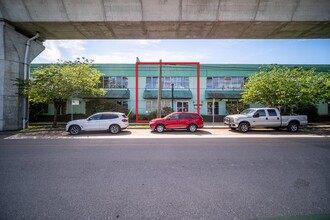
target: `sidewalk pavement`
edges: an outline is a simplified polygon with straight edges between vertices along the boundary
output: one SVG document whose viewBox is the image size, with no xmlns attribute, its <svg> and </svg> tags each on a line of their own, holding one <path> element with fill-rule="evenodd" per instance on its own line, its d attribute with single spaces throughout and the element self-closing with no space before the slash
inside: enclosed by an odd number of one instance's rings
<svg viewBox="0 0 330 220">
<path fill-rule="evenodd" d="M 204 128 L 211 129 L 229 129 L 229 127 L 224 125 L 223 122 L 204 122 Z M 327 122 L 316 122 L 308 123 L 307 128 L 330 128 L 330 121 L 325 121 Z M 129 129 L 130 128 L 147 128 L 149 127 L 148 123 L 130 123 Z"/>
<path fill-rule="evenodd" d="M 13 135 L 19 133 L 25 133 L 41 131 L 64 131 L 65 129 L 65 123 L 58 123 L 64 127 L 60 128 L 54 128 L 41 130 L 39 129 L 32 130 L 4 131 L 0 131 L 0 135 Z M 330 130 L 330 121 L 326 121 L 324 122 L 313 122 L 308 124 L 305 128 L 313 130 L 320 130 L 318 129 Z M 204 128 L 207 129 L 229 129 L 227 125 L 226 127 L 222 122 L 204 122 Z M 137 123 L 131 122 L 128 128 L 129 129 L 149 129 L 149 124 L 147 123 Z M 33 125 L 47 125 L 47 123 L 33 123 Z M 51 123 L 48 124 L 51 125 Z"/>
<path fill-rule="evenodd" d="M 330 121 L 325 121 L 327 122 L 316 122 L 308 123 L 307 128 L 330 128 Z M 216 123 L 210 122 L 204 122 L 204 127 L 207 128 L 213 128 L 228 129 L 228 126 L 226 126 L 222 123 L 224 122 L 214 122 Z"/>
</svg>

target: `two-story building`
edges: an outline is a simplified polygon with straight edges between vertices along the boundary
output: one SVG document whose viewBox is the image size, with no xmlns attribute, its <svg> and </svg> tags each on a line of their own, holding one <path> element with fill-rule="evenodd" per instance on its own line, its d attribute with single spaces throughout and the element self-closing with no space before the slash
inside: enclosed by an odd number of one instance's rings
<svg viewBox="0 0 330 220">
<path fill-rule="evenodd" d="M 203 115 L 212 115 L 214 110 L 214 114 L 223 116 L 245 108 L 240 100 L 244 84 L 250 75 L 258 71 L 262 65 L 238 64 L 201 64 L 200 69 L 199 78 L 197 72 L 197 65 L 188 65 L 162 65 L 161 71 L 162 75 L 162 107 L 171 107 L 175 111 L 196 111 L 198 103 L 197 95 L 199 90 L 200 102 L 200 113 Z M 101 80 L 101 85 L 107 92 L 104 98 L 115 100 L 121 105 L 135 113 L 138 105 L 138 114 L 147 114 L 157 109 L 158 88 L 160 68 L 160 65 L 139 65 L 138 72 L 135 64 L 94 64 L 93 67 L 96 68 L 104 74 Z M 73 108 L 74 114 L 85 114 L 86 102 L 89 100 L 81 99 L 78 106 L 72 107 L 69 99 L 66 105 L 58 114 L 70 114 Z M 329 72 L 330 65 L 285 65 L 291 67 L 302 66 L 306 68 L 315 68 L 317 72 Z M 318 110 L 319 115 L 328 115 L 329 111 L 328 102 L 319 103 Z M 53 115 L 53 105 L 50 103 L 44 114 Z M 33 75 L 33 69 L 46 64 L 31 64 L 31 72 Z"/>
</svg>

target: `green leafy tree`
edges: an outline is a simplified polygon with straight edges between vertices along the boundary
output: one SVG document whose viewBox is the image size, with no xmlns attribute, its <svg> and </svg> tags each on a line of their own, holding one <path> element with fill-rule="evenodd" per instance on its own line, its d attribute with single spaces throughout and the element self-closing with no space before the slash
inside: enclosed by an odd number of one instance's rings
<svg viewBox="0 0 330 220">
<path fill-rule="evenodd" d="M 262 69 L 260 71 L 249 77 L 248 81 L 245 85 L 245 91 L 242 96 L 244 103 L 254 103 L 266 106 L 276 106 L 285 108 L 300 107 L 306 107 L 312 104 L 313 105 L 320 101 L 329 100 L 330 96 L 330 74 L 324 73 L 315 73 L 315 69 L 303 69 L 302 67 L 298 68 L 290 68 L 283 66 L 273 65 L 268 68 Z"/>
<path fill-rule="evenodd" d="M 66 61 L 41 67 L 33 71 L 33 77 L 29 80 L 25 81 L 19 80 L 20 95 L 28 96 L 31 103 L 48 103 L 53 102 L 55 108 L 54 113 L 53 126 L 56 126 L 57 122 L 57 111 L 65 104 L 67 100 L 74 98 L 95 97 L 105 95 L 105 90 L 99 87 L 100 79 L 103 74 L 96 69 L 91 67 L 92 61 L 84 58 L 80 59 L 78 58 L 75 62 Z"/>
</svg>

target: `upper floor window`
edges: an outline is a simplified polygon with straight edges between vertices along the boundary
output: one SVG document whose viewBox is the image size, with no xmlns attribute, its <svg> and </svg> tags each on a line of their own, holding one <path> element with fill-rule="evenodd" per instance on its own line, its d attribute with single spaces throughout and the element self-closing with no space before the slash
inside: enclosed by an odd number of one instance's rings
<svg viewBox="0 0 330 220">
<path fill-rule="evenodd" d="M 104 89 L 119 88 L 128 88 L 128 77 L 118 76 L 117 77 L 113 76 L 104 76 L 101 78 L 102 84 Z"/>
<path fill-rule="evenodd" d="M 207 77 L 207 89 L 242 89 L 246 80 L 246 78 L 244 77 Z"/>
<path fill-rule="evenodd" d="M 172 83 L 174 89 L 189 89 L 189 77 L 163 77 L 162 80 L 162 88 L 165 89 L 171 89 L 172 87 Z M 149 89 L 158 89 L 158 77 L 146 77 L 146 88 Z"/>
</svg>

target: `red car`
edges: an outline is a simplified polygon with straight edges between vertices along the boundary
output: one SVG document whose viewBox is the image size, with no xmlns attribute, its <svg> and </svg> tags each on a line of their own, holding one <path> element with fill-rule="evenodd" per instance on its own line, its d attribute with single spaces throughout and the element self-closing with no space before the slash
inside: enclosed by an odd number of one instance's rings
<svg viewBox="0 0 330 220">
<path fill-rule="evenodd" d="M 193 112 L 175 112 L 168 115 L 163 118 L 160 118 L 152 119 L 149 123 L 150 128 L 160 133 L 162 132 L 166 129 L 186 129 L 191 132 L 195 132 L 198 128 L 203 128 L 204 125 L 202 116 L 197 113 Z"/>
</svg>

